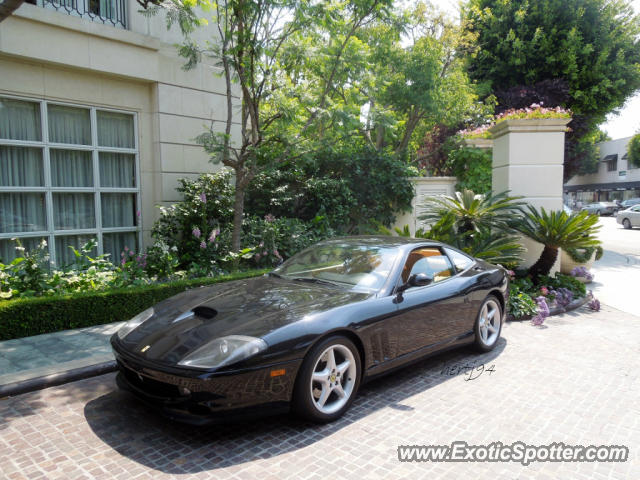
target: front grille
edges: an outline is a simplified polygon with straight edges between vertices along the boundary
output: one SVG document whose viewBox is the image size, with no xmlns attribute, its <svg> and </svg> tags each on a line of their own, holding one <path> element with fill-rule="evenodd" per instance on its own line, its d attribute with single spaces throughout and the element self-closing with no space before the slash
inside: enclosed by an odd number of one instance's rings
<svg viewBox="0 0 640 480">
<path fill-rule="evenodd" d="M 181 396 L 178 386 L 158 381 L 147 376 L 141 375 L 125 366 L 120 362 L 118 362 L 120 369 L 123 373 L 127 381 L 134 387 L 154 397 L 177 398 Z"/>
</svg>

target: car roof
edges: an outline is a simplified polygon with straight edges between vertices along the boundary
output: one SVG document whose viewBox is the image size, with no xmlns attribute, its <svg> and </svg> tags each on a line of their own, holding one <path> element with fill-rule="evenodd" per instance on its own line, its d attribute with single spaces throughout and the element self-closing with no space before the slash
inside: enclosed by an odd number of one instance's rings
<svg viewBox="0 0 640 480">
<path fill-rule="evenodd" d="M 319 242 L 323 244 L 338 243 L 348 243 L 354 245 L 373 246 L 398 247 L 406 246 L 411 247 L 418 245 L 424 245 L 443 246 L 444 244 L 433 240 L 417 238 L 396 236 L 376 235 L 361 235 L 357 236 L 352 236 L 338 237 Z"/>
</svg>

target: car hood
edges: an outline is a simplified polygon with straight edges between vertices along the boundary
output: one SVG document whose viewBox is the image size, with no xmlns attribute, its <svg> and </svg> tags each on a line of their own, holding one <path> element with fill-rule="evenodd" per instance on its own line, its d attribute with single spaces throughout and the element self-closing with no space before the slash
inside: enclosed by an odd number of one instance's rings
<svg viewBox="0 0 640 480">
<path fill-rule="evenodd" d="M 345 291 L 333 286 L 286 280 L 273 277 L 265 276 L 247 280 L 235 281 L 188 291 L 166 300 L 155 306 L 153 316 L 125 337 L 122 343 L 130 352 L 147 359 L 169 364 L 175 364 L 195 349 L 214 339 L 230 335 L 240 335 L 262 337 L 277 329 L 315 314 L 350 303 L 363 300 L 372 294 Z"/>
</svg>

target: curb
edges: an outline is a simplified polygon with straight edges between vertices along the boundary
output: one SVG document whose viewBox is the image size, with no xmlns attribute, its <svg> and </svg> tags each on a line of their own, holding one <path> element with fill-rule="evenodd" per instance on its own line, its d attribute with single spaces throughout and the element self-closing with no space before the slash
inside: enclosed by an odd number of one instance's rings
<svg viewBox="0 0 640 480">
<path fill-rule="evenodd" d="M 566 313 L 581 307 L 589 301 L 589 297 L 587 296 L 574 300 L 565 307 L 558 306 L 551 308 L 548 317 L 550 317 Z M 506 321 L 524 321 L 531 320 L 532 316 L 527 315 L 519 318 L 515 318 L 510 313 Z"/>
<path fill-rule="evenodd" d="M 68 383 L 83 379 L 101 375 L 115 371 L 117 368 L 115 359 L 98 364 L 90 365 L 48 375 L 29 379 L 8 384 L 0 385 L 0 398 L 18 395 Z"/>
</svg>

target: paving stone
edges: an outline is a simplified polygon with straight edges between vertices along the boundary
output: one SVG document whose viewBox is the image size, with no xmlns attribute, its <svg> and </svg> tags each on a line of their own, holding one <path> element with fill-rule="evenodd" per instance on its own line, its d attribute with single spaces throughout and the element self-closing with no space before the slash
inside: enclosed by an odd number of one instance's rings
<svg viewBox="0 0 640 480">
<path fill-rule="evenodd" d="M 494 352 L 478 355 L 465 348 L 435 357 L 365 385 L 347 415 L 333 424 L 315 426 L 286 415 L 231 425 L 198 428 L 177 424 L 155 415 L 126 393 L 116 390 L 113 373 L 0 401 L 0 478 L 75 478 L 156 479 L 174 478 L 213 479 L 293 478 L 308 479 L 335 477 L 367 479 L 423 478 L 526 479 L 585 478 L 640 479 L 640 327 L 640 318 L 605 307 L 597 314 L 585 309 L 549 319 L 541 329 L 525 322 L 505 325 L 502 340 Z M 525 467 L 516 463 L 407 463 L 397 461 L 397 445 L 416 444 L 449 444 L 455 440 L 478 446 L 500 440 L 504 444 L 520 441 L 534 445 L 555 442 L 585 445 L 629 445 L 631 458 L 625 463 L 535 463 Z M 474 362 L 494 369 L 471 380 L 463 373 L 450 376 L 446 370 Z"/>
</svg>

